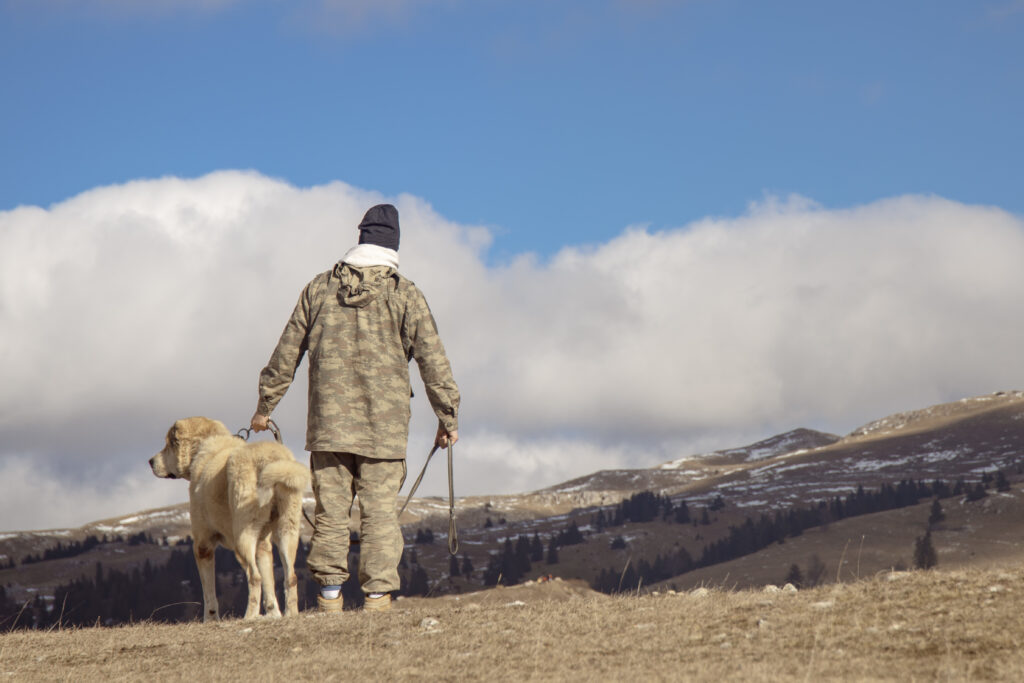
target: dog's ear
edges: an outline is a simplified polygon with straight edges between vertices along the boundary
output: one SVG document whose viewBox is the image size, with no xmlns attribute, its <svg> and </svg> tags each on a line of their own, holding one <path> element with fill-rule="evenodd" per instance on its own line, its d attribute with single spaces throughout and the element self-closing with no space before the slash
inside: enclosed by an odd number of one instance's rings
<svg viewBox="0 0 1024 683">
<path fill-rule="evenodd" d="M 167 445 L 176 450 L 178 443 L 178 430 L 181 420 L 177 420 L 168 431 L 166 438 Z"/>
<path fill-rule="evenodd" d="M 190 479 L 190 466 L 204 440 L 216 436 L 224 436 L 232 434 L 223 423 L 203 417 L 192 417 L 178 420 L 174 425 L 168 435 L 168 439 L 172 442 L 172 447 L 176 453 L 179 472 L 182 478 Z"/>
<path fill-rule="evenodd" d="M 177 420 L 171 428 L 168 434 L 168 442 L 174 454 L 175 452 L 178 476 L 185 479 L 190 479 L 190 465 L 198 446 L 198 440 L 194 438 L 189 428 L 190 420 Z"/>
</svg>

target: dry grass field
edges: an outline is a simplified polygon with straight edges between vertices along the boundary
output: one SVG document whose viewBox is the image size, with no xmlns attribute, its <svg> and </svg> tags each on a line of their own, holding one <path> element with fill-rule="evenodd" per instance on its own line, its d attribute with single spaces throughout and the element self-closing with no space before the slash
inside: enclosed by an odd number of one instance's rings
<svg viewBox="0 0 1024 683">
<path fill-rule="evenodd" d="M 650 680 L 836 681 L 1024 680 L 1024 568 L 888 573 L 860 581 L 834 584 L 796 593 L 702 589 L 687 593 L 608 597 L 573 582 L 554 581 L 442 598 L 400 600 L 389 614 L 346 613 L 328 616 L 306 613 L 290 620 L 171 625 L 143 623 L 125 627 L 6 633 L 0 637 L 0 680 L 340 680 Z"/>
</svg>

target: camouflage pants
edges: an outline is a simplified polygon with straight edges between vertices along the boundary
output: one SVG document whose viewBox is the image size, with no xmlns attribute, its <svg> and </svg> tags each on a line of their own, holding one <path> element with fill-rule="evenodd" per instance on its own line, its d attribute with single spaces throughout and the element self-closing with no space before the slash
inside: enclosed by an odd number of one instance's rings
<svg viewBox="0 0 1024 683">
<path fill-rule="evenodd" d="M 350 532 L 350 513 L 354 496 L 358 496 L 360 516 L 360 553 L 359 580 L 364 593 L 382 593 L 400 590 L 398 567 L 404 547 L 404 541 L 396 512 L 396 500 L 406 474 L 405 460 L 388 460 L 369 458 L 349 453 L 316 451 L 311 453 L 313 488 L 316 502 L 314 531 L 307 563 L 311 572 L 320 585 L 342 585 L 349 577 L 348 559 Z"/>
</svg>

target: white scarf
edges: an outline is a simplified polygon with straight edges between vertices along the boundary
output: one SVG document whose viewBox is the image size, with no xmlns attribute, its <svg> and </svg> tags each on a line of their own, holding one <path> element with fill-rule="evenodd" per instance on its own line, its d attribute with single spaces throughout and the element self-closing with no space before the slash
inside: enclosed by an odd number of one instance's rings
<svg viewBox="0 0 1024 683">
<path fill-rule="evenodd" d="M 377 266 L 387 266 L 399 270 L 399 259 L 397 251 L 372 244 L 359 244 L 349 249 L 343 257 L 342 262 L 358 268 Z"/>
</svg>

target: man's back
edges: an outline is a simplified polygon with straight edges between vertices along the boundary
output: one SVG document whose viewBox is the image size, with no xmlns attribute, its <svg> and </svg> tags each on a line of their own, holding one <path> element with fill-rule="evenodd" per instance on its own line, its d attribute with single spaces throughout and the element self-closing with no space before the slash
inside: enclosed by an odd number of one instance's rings
<svg viewBox="0 0 1024 683">
<path fill-rule="evenodd" d="M 389 266 L 356 267 L 343 262 L 313 279 L 303 291 L 275 352 L 260 377 L 260 411 L 269 413 L 286 391 L 303 354 L 309 354 L 309 402 L 306 449 L 349 452 L 381 459 L 404 459 L 408 435 L 410 386 L 408 362 L 416 358 L 434 412 L 449 416 L 454 430 L 459 396 L 435 323 L 423 295 L 415 285 Z"/>
</svg>

